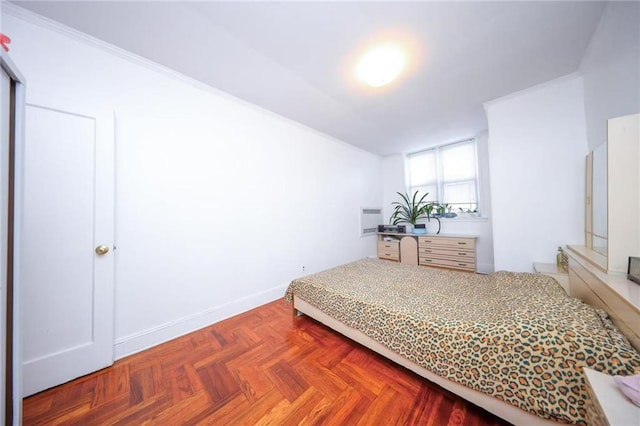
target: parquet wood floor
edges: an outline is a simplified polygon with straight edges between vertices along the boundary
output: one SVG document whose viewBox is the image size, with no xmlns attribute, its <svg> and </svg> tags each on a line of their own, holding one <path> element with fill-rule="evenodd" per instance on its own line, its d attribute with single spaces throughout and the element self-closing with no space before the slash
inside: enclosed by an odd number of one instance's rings
<svg viewBox="0 0 640 426">
<path fill-rule="evenodd" d="M 281 299 L 119 361 L 112 366 L 24 399 L 24 425 L 130 425 L 272 425 L 318 424 L 326 425 L 504 425 L 504 422 L 305 316 L 294 317 L 290 306 Z"/>
</svg>

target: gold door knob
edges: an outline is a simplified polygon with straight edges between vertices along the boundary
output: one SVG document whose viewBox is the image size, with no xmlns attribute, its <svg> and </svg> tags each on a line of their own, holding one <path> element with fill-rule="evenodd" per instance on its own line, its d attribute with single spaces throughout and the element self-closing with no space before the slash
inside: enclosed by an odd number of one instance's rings
<svg viewBox="0 0 640 426">
<path fill-rule="evenodd" d="M 104 255 L 109 252 L 109 247 L 104 245 L 100 245 L 95 248 L 95 250 L 96 254 L 100 255 Z"/>
</svg>

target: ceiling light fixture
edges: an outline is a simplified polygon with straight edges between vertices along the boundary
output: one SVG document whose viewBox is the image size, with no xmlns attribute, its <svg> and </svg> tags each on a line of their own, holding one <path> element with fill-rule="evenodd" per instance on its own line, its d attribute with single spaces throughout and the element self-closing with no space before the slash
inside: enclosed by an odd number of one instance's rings
<svg viewBox="0 0 640 426">
<path fill-rule="evenodd" d="M 361 81 L 373 87 L 380 87 L 388 84 L 397 78 L 405 67 L 406 63 L 406 56 L 404 51 L 397 46 L 391 43 L 386 43 L 367 50 L 360 59 L 356 67 L 356 77 Z"/>
</svg>

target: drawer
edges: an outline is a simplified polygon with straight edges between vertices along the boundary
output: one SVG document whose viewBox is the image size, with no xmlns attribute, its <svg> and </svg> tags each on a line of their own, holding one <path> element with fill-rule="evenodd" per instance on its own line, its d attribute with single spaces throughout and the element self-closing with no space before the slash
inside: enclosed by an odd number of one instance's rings
<svg viewBox="0 0 640 426">
<path fill-rule="evenodd" d="M 378 258 L 383 259 L 397 261 L 399 261 L 399 252 L 397 251 L 392 251 L 378 250 Z"/>
<path fill-rule="evenodd" d="M 461 261 L 442 259 L 428 258 L 424 258 L 420 257 L 419 260 L 419 265 L 428 266 L 432 266 L 463 270 L 468 271 L 475 272 L 475 261 Z"/>
<path fill-rule="evenodd" d="M 418 237 L 419 247 L 435 247 L 433 246 L 456 248 L 464 248 L 470 250 L 475 250 L 475 238 L 449 237 Z"/>
<path fill-rule="evenodd" d="M 378 251 L 388 251 L 399 252 L 399 241 L 378 241 Z"/>
<path fill-rule="evenodd" d="M 476 253 L 472 250 L 464 249 L 453 249 L 441 247 L 430 246 L 424 247 L 419 247 L 418 251 L 419 255 L 423 255 L 426 257 L 445 257 L 450 258 L 450 257 L 463 259 L 468 258 L 474 259 Z"/>
</svg>

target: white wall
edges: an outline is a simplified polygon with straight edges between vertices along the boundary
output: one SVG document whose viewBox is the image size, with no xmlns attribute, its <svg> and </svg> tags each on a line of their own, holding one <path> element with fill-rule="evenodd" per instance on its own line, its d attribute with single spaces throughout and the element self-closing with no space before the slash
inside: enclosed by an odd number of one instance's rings
<svg viewBox="0 0 640 426">
<path fill-rule="evenodd" d="M 477 218 L 465 218 L 441 219 L 441 234 L 464 235 L 477 235 L 477 251 L 476 268 L 478 272 L 489 273 L 494 271 L 493 245 L 489 179 L 488 146 L 488 133 L 484 132 L 476 136 L 479 174 L 479 205 L 483 217 Z M 391 203 L 400 199 L 396 192 L 407 192 L 407 174 L 405 157 L 402 153 L 384 157 L 382 161 L 383 181 L 383 193 L 384 219 L 387 224 L 393 210 Z M 432 233 L 437 232 L 437 223 L 434 219 L 427 223 L 427 232 Z"/>
<path fill-rule="evenodd" d="M 128 56 L 124 53 L 84 39 L 76 34 L 12 8 L 10 13 L 3 9 L 2 29 L 12 37 L 11 55 L 28 80 L 28 92 L 45 91 L 71 99 L 85 100 L 116 111 L 116 302 L 115 311 L 116 355 L 122 356 L 282 296 L 288 282 L 295 277 L 375 254 L 375 238 L 359 238 L 359 207 L 381 205 L 381 159 L 291 121 Z"/>
<path fill-rule="evenodd" d="M 584 87 L 585 109 L 589 150 L 593 150 L 607 139 L 607 119 L 640 112 L 640 2 L 609 2 L 605 10 L 580 66 L 580 70 L 584 77 Z"/>
<path fill-rule="evenodd" d="M 489 152 L 491 189 L 492 195 L 494 260 L 496 270 L 531 271 L 533 261 L 554 262 L 557 246 L 572 243 L 582 244 L 584 237 L 584 160 L 587 150 L 582 77 L 570 75 L 485 104 L 489 126 Z"/>
<path fill-rule="evenodd" d="M 392 203 L 399 200 L 398 192 L 403 193 L 407 192 L 406 167 L 405 155 L 397 154 L 383 157 L 382 161 L 383 201 L 383 213 L 384 223 L 388 225 L 393 209 Z"/>
</svg>

